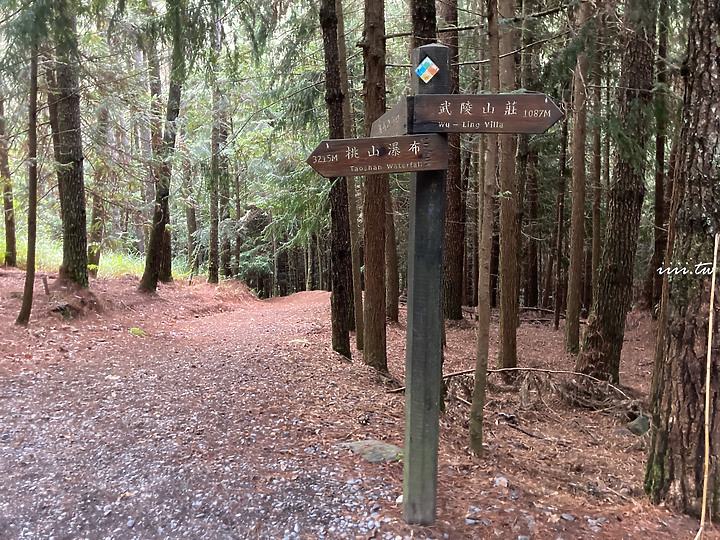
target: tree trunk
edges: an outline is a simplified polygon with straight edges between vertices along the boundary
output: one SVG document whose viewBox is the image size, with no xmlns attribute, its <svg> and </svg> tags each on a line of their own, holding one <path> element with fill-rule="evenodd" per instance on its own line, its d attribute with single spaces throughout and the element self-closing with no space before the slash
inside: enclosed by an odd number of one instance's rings
<svg viewBox="0 0 720 540">
<path fill-rule="evenodd" d="M 517 366 L 517 346 L 516 335 L 518 319 L 519 284 L 517 262 L 517 199 L 518 195 L 515 170 L 517 139 L 515 135 L 499 135 L 499 180 L 501 193 L 500 202 L 500 252 L 499 269 L 500 291 L 500 318 L 498 364 L 499 368 L 510 368 Z M 504 91 L 512 91 L 515 87 L 514 55 L 510 54 L 515 48 L 514 30 L 509 28 L 499 32 L 500 54 L 509 54 L 500 60 L 500 88 Z M 515 14 L 515 0 L 500 0 L 498 7 L 498 17 L 502 19 L 512 18 Z M 510 99 L 505 109 L 508 114 L 517 114 Z"/>
<path fill-rule="evenodd" d="M 633 271 L 642 204 L 645 192 L 642 164 L 647 136 L 647 106 L 650 101 L 653 82 L 653 63 L 654 18 L 647 15 L 656 13 L 654 0 L 632 0 L 625 14 L 619 94 L 619 116 L 624 136 L 617 146 L 618 158 L 615 168 L 615 179 L 609 191 L 607 228 L 592 316 L 589 321 L 582 348 L 575 367 L 577 371 L 617 384 L 619 380 L 620 356 L 623 341 L 626 315 L 630 308 L 632 299 Z M 652 19 L 652 25 L 647 24 L 647 19 Z"/>
<path fill-rule="evenodd" d="M 105 105 L 101 105 L 98 115 L 97 129 L 95 139 L 100 152 L 99 161 L 95 169 L 92 197 L 92 205 L 90 227 L 88 234 L 88 261 L 89 275 L 93 278 L 97 277 L 100 262 L 102 245 L 104 234 L 104 224 L 103 185 L 107 180 L 109 169 L 107 162 L 109 119 L 109 113 Z"/>
<path fill-rule="evenodd" d="M 16 267 L 17 261 L 16 232 L 13 193 L 11 176 L 9 164 L 9 146 L 8 137 L 6 131 L 6 124 L 4 108 L 4 96 L 0 96 L 0 182 L 2 189 L 4 216 L 5 240 L 4 265 L 10 267 Z"/>
<path fill-rule="evenodd" d="M 215 284 L 219 283 L 219 223 L 218 200 L 219 195 L 218 180 L 215 174 L 215 171 L 211 171 L 208 188 L 209 194 L 209 216 L 210 220 L 208 266 L 208 275 L 207 279 L 208 283 Z M 215 145 L 216 137 L 213 133 L 211 145 L 213 154 L 215 154 Z M 212 132 L 216 131 L 214 126 Z"/>
<path fill-rule="evenodd" d="M 221 183 L 218 203 L 220 216 L 219 218 L 220 224 L 219 228 L 220 236 L 220 271 L 224 277 L 229 278 L 232 276 L 231 263 L 231 252 L 232 248 L 231 241 L 230 218 L 230 188 L 229 184 L 230 178 L 226 167 Z M 226 141 L 223 141 L 222 146 L 226 146 Z"/>
<path fill-rule="evenodd" d="M 579 324 L 582 290 L 581 285 L 584 268 L 584 226 L 586 182 L 585 157 L 586 121 L 587 114 L 586 99 L 586 83 L 588 72 L 588 59 L 584 43 L 577 55 L 573 81 L 573 127 L 571 148 L 572 156 L 572 189 L 570 243 L 570 259 L 568 273 L 567 305 L 565 329 L 565 351 L 575 354 L 579 351 Z M 587 2 L 580 5 L 577 17 L 578 32 L 582 33 L 589 18 L 591 5 Z"/>
<path fill-rule="evenodd" d="M 387 372 L 386 333 L 385 246 L 385 223 L 386 213 L 385 190 L 389 180 L 387 175 L 366 176 L 363 208 L 365 235 L 365 295 L 364 318 L 365 327 L 364 362 L 382 372 Z M 385 29 L 384 2 L 380 0 L 365 0 L 365 18 L 362 45 L 365 70 L 364 89 L 364 120 L 366 136 L 370 136 L 371 124 L 385 112 L 386 104 L 385 77 Z"/>
<path fill-rule="evenodd" d="M 487 134 L 487 150 L 481 201 L 482 206 L 479 210 L 479 267 L 478 290 L 478 329 L 475 370 L 471 409 L 469 417 L 469 444 L 472 451 L 480 457 L 483 453 L 483 424 L 488 362 L 489 357 L 490 303 L 490 280 L 495 198 L 497 181 L 498 149 L 498 134 Z M 497 92 L 499 87 L 499 50 L 497 8 L 497 0 L 487 0 L 488 47 L 490 62 L 489 88 L 490 92 Z"/>
<path fill-rule="evenodd" d="M 453 320 L 463 319 L 462 304 L 463 266 L 465 235 L 465 214 L 460 157 L 460 133 L 450 133 L 448 137 L 448 162 L 446 192 L 446 209 L 443 287 L 443 313 L 445 318 Z M 458 32 L 454 31 L 439 34 L 439 41 L 450 48 L 450 92 L 455 94 L 459 93 Z M 457 0 L 436 0 L 437 16 L 445 21 L 443 26 L 447 28 L 457 27 L 458 19 Z"/>
<path fill-rule="evenodd" d="M 564 289 L 562 277 L 563 257 L 562 251 L 563 243 L 564 205 L 567 169 L 567 157 L 568 125 L 567 118 L 564 119 L 562 129 L 561 149 L 560 156 L 560 184 L 558 192 L 557 205 L 557 243 L 555 247 L 556 253 L 556 267 L 554 296 L 554 328 L 558 331 Z"/>
<path fill-rule="evenodd" d="M 78 70 L 76 23 L 71 7 L 65 0 L 56 4 L 55 23 L 55 35 L 58 60 L 56 72 L 58 95 L 57 103 L 59 142 L 59 183 L 61 187 L 63 227 L 63 261 L 59 274 L 81 287 L 88 287 L 87 233 L 83 157 Z"/>
<path fill-rule="evenodd" d="M 212 95 L 213 103 L 213 123 L 211 137 L 211 165 L 209 189 L 210 193 L 210 245 L 208 279 L 209 283 L 218 283 L 220 270 L 227 277 L 225 265 L 229 263 L 229 252 L 226 248 L 224 238 L 221 246 L 220 234 L 221 222 L 224 221 L 228 202 L 226 195 L 227 173 L 227 159 L 224 153 L 224 148 L 227 138 L 227 106 L 220 85 L 220 68 L 216 63 L 213 74 L 214 79 Z M 222 51 L 223 33 L 222 23 L 218 20 L 215 24 L 214 48 L 217 62 Z"/>
<path fill-rule="evenodd" d="M 37 46 L 33 44 L 31 53 L 30 80 L 28 136 L 28 234 L 27 251 L 26 272 L 21 309 L 15 324 L 27 326 L 31 312 L 33 299 L 35 274 L 35 254 L 37 237 L 36 233 L 37 217 L 37 119 L 38 57 Z"/>
<path fill-rule="evenodd" d="M 179 115 L 182 86 L 185 76 L 185 69 L 183 44 L 182 5 L 179 0 L 170 0 L 167 7 L 168 13 L 173 29 L 173 46 L 165 128 L 160 157 L 161 162 L 158 173 L 153 221 L 146 257 L 145 269 L 140 284 L 140 290 L 148 292 L 156 292 L 158 280 L 167 281 L 172 279 L 171 268 L 170 235 L 166 227 L 169 222 L 169 195 L 172 172 L 170 156 L 174 150 L 176 138 L 176 121 Z"/>
<path fill-rule="evenodd" d="M 697 516 L 701 514 L 705 451 L 703 442 L 705 398 L 709 396 L 711 428 L 710 434 L 707 508 L 711 521 L 720 518 L 720 464 L 716 458 L 720 449 L 720 431 L 718 425 L 720 410 L 720 382 L 717 375 L 720 350 L 716 341 L 711 351 L 712 378 L 706 388 L 706 364 L 709 330 L 718 338 L 720 291 L 716 286 L 714 325 L 709 329 L 710 272 L 713 255 L 714 236 L 720 231 L 720 138 L 720 116 L 708 105 L 720 102 L 720 67 L 717 62 L 717 37 L 720 33 L 720 0 L 696 0 L 692 3 L 688 32 L 687 72 L 678 167 L 675 176 L 675 189 L 680 203 L 673 202 L 665 266 L 689 268 L 689 274 L 664 275 L 659 326 L 660 332 L 656 354 L 651 395 L 652 399 L 653 428 L 645 479 L 645 490 L 655 503 L 663 501 L 682 511 Z M 705 262 L 700 273 L 694 265 Z"/>
<path fill-rule="evenodd" d="M 196 234 L 198 229 L 196 211 L 196 203 L 193 191 L 192 180 L 192 166 L 187 162 L 184 172 L 184 193 L 185 199 L 186 221 L 188 237 L 187 243 L 188 257 L 187 263 L 191 270 L 191 273 L 197 273 L 199 265 L 198 243 L 196 238 Z"/>
<path fill-rule="evenodd" d="M 235 169 L 235 198 L 236 224 L 240 220 L 243 214 L 243 209 L 241 187 L 240 178 L 241 170 L 238 162 L 236 160 Z M 242 247 L 242 237 L 238 227 L 236 225 L 235 252 L 233 276 L 239 276 L 241 251 Z M 299 283 L 296 290 L 301 290 Z M 245 167 L 241 171 L 246 172 Z"/>
<path fill-rule="evenodd" d="M 545 269 L 545 277 L 541 307 L 549 309 L 550 307 L 550 298 L 552 294 L 553 286 L 553 272 L 557 250 L 558 221 L 557 217 L 558 215 L 559 197 L 556 197 L 555 220 L 551 236 L 551 240 L 549 248 L 550 253 L 548 263 Z"/>
<path fill-rule="evenodd" d="M 518 177 L 523 188 L 522 209 L 518 214 L 518 268 L 524 269 L 524 305 L 536 307 L 538 302 L 537 231 L 538 207 L 537 202 L 538 195 L 537 176 L 538 152 L 530 135 L 524 134 L 519 137 L 518 166 Z M 540 71 L 537 65 L 533 66 L 533 54 L 523 54 L 519 57 L 521 62 L 520 79 L 520 87 L 530 90 L 535 90 L 538 85 L 535 80 L 535 73 Z M 523 24 L 522 29 L 522 48 L 530 47 L 535 39 L 533 22 L 528 15 L 532 12 L 535 2 L 531 0 L 523 0 L 522 5 Z M 525 215 L 527 211 L 527 241 L 523 255 L 523 221 Z"/>
<path fill-rule="evenodd" d="M 667 139 L 668 109 L 666 101 L 665 90 L 667 83 L 667 46 L 669 19 L 667 0 L 659 0 L 658 27 L 657 85 L 655 106 L 656 124 L 655 159 L 654 228 L 654 251 L 647 272 L 640 298 L 639 305 L 652 310 L 659 301 L 662 284 L 662 277 L 658 271 L 663 260 L 666 247 L 667 235 L 666 231 L 665 186 L 665 147 Z"/>
<path fill-rule="evenodd" d="M 346 177 L 348 193 L 348 212 L 350 231 L 353 289 L 352 300 L 353 310 L 351 314 L 350 328 L 356 331 L 356 348 L 362 351 L 364 347 L 364 336 L 361 263 L 361 250 L 355 176 Z M 342 6 L 342 0 L 336 0 L 336 9 L 338 20 L 338 46 L 340 62 L 341 89 L 345 98 L 343 102 L 343 116 L 344 138 L 353 138 L 353 124 L 347 67 L 347 54 L 345 42 L 344 21 Z"/>
<path fill-rule="evenodd" d="M 57 108 L 58 96 L 57 85 L 54 68 L 50 67 L 55 65 L 53 58 L 49 57 L 47 61 L 48 65 L 45 70 L 45 75 L 48 92 L 47 101 L 49 122 L 51 129 L 53 148 L 53 155 L 55 162 L 55 169 L 58 181 L 57 187 L 58 191 L 58 200 L 60 204 L 60 218 L 63 219 L 63 208 L 64 200 L 60 178 L 59 166 L 60 160 L 60 145 L 58 121 L 58 106 Z"/>
<path fill-rule="evenodd" d="M 397 244 L 395 228 L 395 215 L 393 199 L 390 188 L 389 178 L 388 182 L 384 184 L 385 214 L 385 257 L 386 279 L 386 315 L 387 319 L 393 322 L 398 322 L 399 318 L 399 270 L 397 250 Z"/>
<path fill-rule="evenodd" d="M 525 291 L 525 305 L 531 307 L 537 307 L 539 298 L 538 281 L 539 280 L 537 234 L 538 206 L 538 151 L 531 147 L 529 152 L 528 161 L 528 180 L 527 187 L 528 209 L 528 231 L 527 254 L 527 275 Z"/>
<path fill-rule="evenodd" d="M 436 19 L 436 8 L 434 0 L 410 0 L 412 27 L 412 35 L 411 50 L 424 45 L 436 42 L 436 30 L 437 26 Z"/>
<path fill-rule="evenodd" d="M 601 181 L 602 173 L 601 129 L 599 121 L 593 129 L 593 153 L 592 172 L 593 188 L 592 221 L 592 299 L 597 295 L 598 275 L 602 245 L 601 222 L 602 187 Z M 593 106 L 595 118 L 600 119 L 601 101 L 601 78 L 602 56 L 600 46 L 596 44 L 593 81 L 595 86 Z M 601 16 L 597 15 L 598 23 L 601 27 L 600 36 L 604 35 Z"/>
<path fill-rule="evenodd" d="M 352 279 L 350 237 L 348 214 L 348 194 L 346 180 L 343 176 L 331 180 L 330 198 L 331 208 L 331 262 L 330 266 L 332 329 L 332 346 L 335 351 L 347 358 L 351 357 L 349 330 L 350 316 L 350 299 L 352 291 Z M 339 62 L 338 36 L 337 32 L 338 22 L 335 7 L 335 0 L 322 0 L 320 6 L 320 23 L 322 28 L 325 59 L 325 69 L 326 89 L 325 100 L 328 107 L 329 135 L 331 139 L 344 138 L 343 115 L 343 101 L 345 97 L 342 92 Z"/>
</svg>

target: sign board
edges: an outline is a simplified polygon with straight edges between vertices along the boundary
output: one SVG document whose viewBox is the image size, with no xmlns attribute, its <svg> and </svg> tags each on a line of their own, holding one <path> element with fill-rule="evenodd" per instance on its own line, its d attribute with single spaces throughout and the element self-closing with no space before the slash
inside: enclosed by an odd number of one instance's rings
<svg viewBox="0 0 720 540">
<path fill-rule="evenodd" d="M 335 177 L 422 171 L 447 169 L 448 159 L 447 141 L 443 136 L 431 134 L 390 137 L 377 137 L 353 139 L 334 139 L 322 141 L 307 159 L 307 163 L 321 175 L 330 178 Z"/>
<path fill-rule="evenodd" d="M 482 95 L 427 94 L 413 96 L 414 105 L 412 109 L 412 131 L 416 133 L 447 133 L 451 132 L 474 133 L 490 133 L 535 134 L 544 132 L 565 115 L 546 94 L 490 94 Z"/>
<path fill-rule="evenodd" d="M 400 136 L 408 133 L 408 117 L 407 112 L 408 106 L 408 102 L 411 98 L 403 97 L 399 102 L 384 114 L 372 123 L 371 130 L 371 137 L 388 136 Z"/>
</svg>

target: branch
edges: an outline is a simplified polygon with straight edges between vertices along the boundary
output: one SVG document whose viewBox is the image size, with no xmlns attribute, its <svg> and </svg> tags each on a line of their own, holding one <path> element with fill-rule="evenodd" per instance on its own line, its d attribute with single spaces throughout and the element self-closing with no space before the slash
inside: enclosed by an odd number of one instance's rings
<svg viewBox="0 0 720 540">
<path fill-rule="evenodd" d="M 487 373 L 522 372 L 536 372 L 550 374 L 562 374 L 580 376 L 590 379 L 602 384 L 606 384 L 611 388 L 629 400 L 633 399 L 618 387 L 606 381 L 601 380 L 593 376 L 579 372 L 567 370 L 554 370 L 542 368 L 520 367 L 513 368 L 488 369 Z M 443 375 L 444 380 L 457 376 L 470 374 L 475 372 L 475 368 L 451 373 L 447 375 Z M 398 393 L 403 391 L 407 388 L 405 386 L 388 391 L 388 393 Z"/>
</svg>

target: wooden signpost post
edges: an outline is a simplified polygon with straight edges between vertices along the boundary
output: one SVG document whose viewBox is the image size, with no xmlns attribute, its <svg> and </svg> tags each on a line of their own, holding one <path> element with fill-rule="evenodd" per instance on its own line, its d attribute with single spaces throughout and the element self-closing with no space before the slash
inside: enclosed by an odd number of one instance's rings
<svg viewBox="0 0 720 540">
<path fill-rule="evenodd" d="M 414 524 L 430 524 L 435 522 L 436 508 L 439 412 L 442 378 L 442 295 L 444 238 L 445 234 L 446 170 L 431 172 L 421 172 L 411 175 L 410 184 L 409 232 L 408 245 L 408 283 L 405 391 L 405 421 L 403 503 L 403 516 L 406 522 Z M 412 50 L 412 66 L 427 65 L 428 58 L 438 67 L 436 74 L 426 82 L 418 76 L 412 76 L 411 89 L 415 94 L 448 93 L 450 86 L 449 47 L 431 44 Z"/>
<path fill-rule="evenodd" d="M 321 142 L 306 161 L 325 177 L 411 172 L 410 190 L 406 366 L 403 516 L 408 523 L 428 525 L 435 522 L 436 516 L 439 417 L 442 377 L 442 294 L 447 155 L 447 140 L 443 133 L 455 132 L 476 133 L 542 133 L 564 116 L 562 112 L 545 94 L 499 94 L 449 95 L 449 49 L 443 45 L 429 44 L 412 51 L 412 60 L 416 74 L 411 81 L 412 96 L 406 97 L 372 124 L 371 138 L 326 140 Z"/>
</svg>

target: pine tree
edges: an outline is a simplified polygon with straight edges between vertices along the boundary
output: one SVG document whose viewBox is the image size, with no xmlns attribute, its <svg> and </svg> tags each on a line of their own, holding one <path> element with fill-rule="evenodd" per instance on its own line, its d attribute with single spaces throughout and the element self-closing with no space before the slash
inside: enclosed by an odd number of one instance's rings
<svg viewBox="0 0 720 540">
<path fill-rule="evenodd" d="M 645 491 L 655 503 L 665 501 L 684 512 L 701 515 L 705 449 L 703 444 L 706 360 L 709 330 L 717 337 L 719 324 L 720 289 L 716 289 L 714 328 L 709 329 L 710 280 L 708 274 L 689 273 L 664 277 L 659 323 L 660 330 L 656 352 L 651 394 L 653 428 L 645 479 Z M 720 78 L 718 74 L 717 37 L 720 33 L 720 0 L 693 0 L 691 8 L 688 33 L 688 45 L 682 131 L 680 137 L 679 162 L 676 173 L 665 266 L 694 266 L 702 262 L 708 270 L 713 259 L 714 237 L 720 230 L 720 138 L 720 117 L 711 105 L 720 102 Z M 711 353 L 712 376 L 708 389 L 711 407 L 711 422 L 707 509 L 712 520 L 720 517 L 720 465 L 715 457 L 720 447 L 720 432 L 717 425 L 717 404 L 720 399 L 720 382 L 717 377 L 718 351 L 714 347 Z"/>
</svg>

